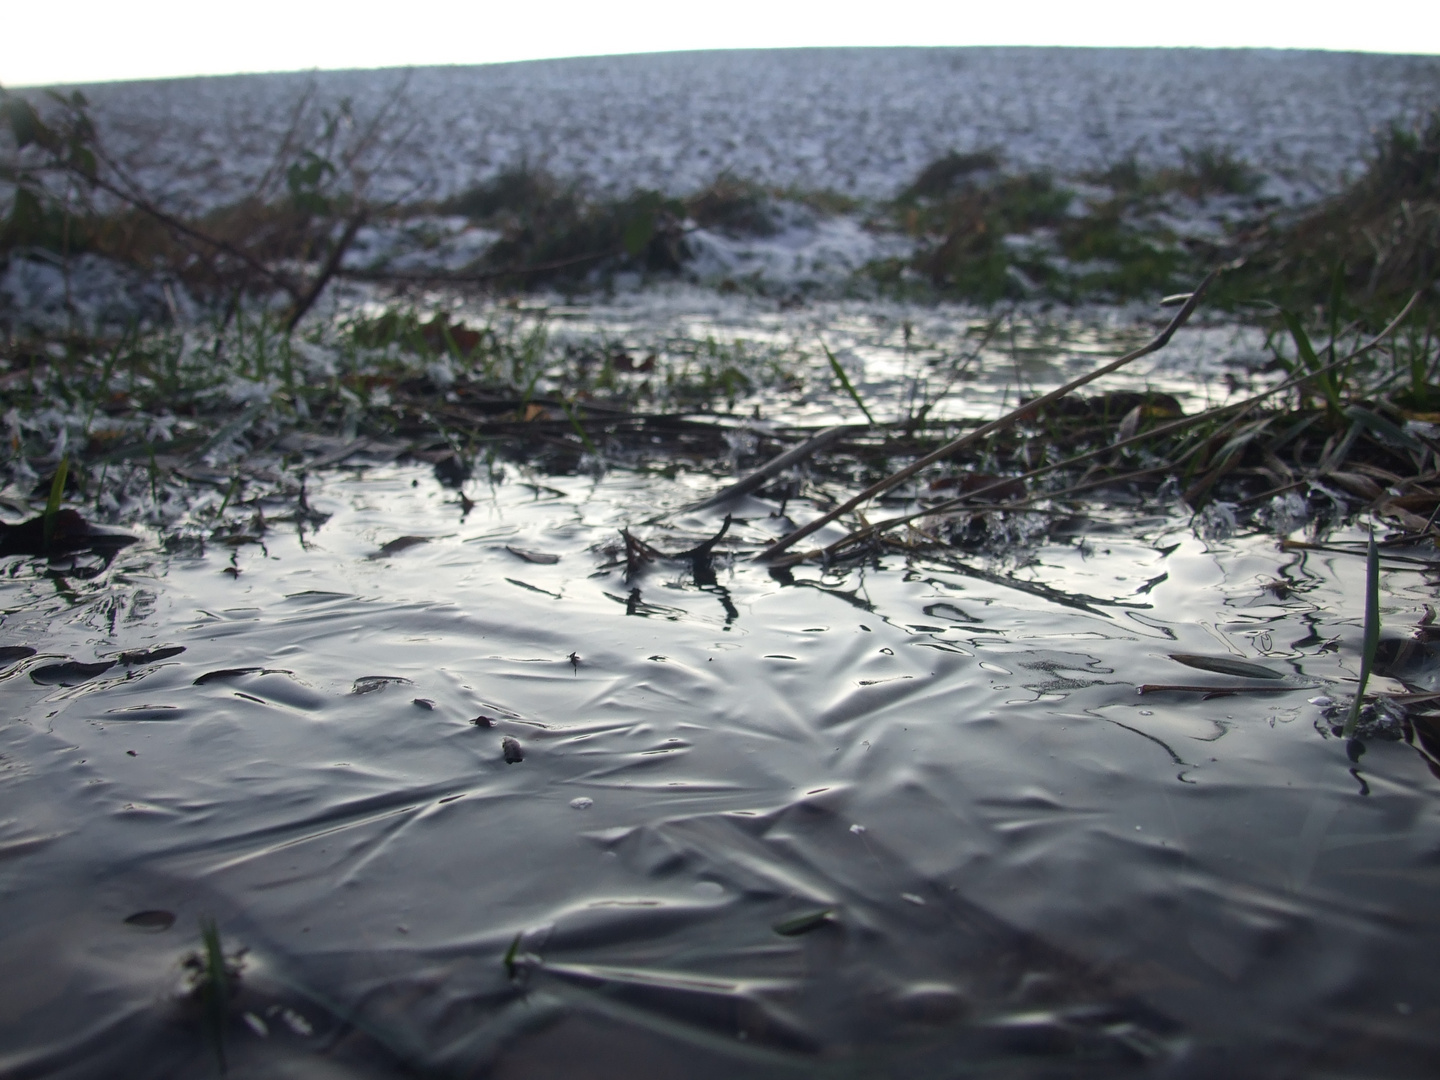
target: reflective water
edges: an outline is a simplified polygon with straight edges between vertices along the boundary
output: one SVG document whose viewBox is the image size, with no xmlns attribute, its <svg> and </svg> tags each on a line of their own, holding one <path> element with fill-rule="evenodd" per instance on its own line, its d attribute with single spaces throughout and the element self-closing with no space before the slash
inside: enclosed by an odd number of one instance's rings
<svg viewBox="0 0 1440 1080">
<path fill-rule="evenodd" d="M 308 501 L 331 518 L 299 530 L 276 504 L 261 544 L 168 551 L 147 537 L 88 580 L 21 558 L 3 563 L 3 628 L 0 677 L 0 1045 L 5 1076 L 208 1076 L 218 1069 L 215 1040 L 184 988 L 202 917 L 214 917 L 226 951 L 245 950 L 222 1045 L 231 1076 L 749 1077 L 1166 1076 L 1429 1076 L 1439 1061 L 1440 784 L 1416 746 L 1373 741 L 1356 763 L 1307 699 L 1343 691 L 1356 666 L 1364 559 L 1333 552 L 1279 550 L 1273 535 L 1202 541 L 1176 505 L 1118 508 L 1065 520 L 1004 560 L 951 555 L 776 575 L 735 555 L 782 531 L 769 502 L 742 502 L 713 567 L 658 561 L 629 578 L 617 529 L 691 497 L 683 483 L 633 475 L 537 476 L 511 464 L 502 483 L 468 483 L 469 511 L 425 469 L 390 465 L 312 478 Z M 1208 698 L 1192 693 L 1136 694 L 1139 683 L 1222 684 L 1233 679 L 1177 664 L 1170 653 L 1246 658 L 1285 675 L 1285 693 Z M 1432 571 L 1389 560 L 1383 584 L 1387 636 L 1402 638 L 1437 594 Z M 659 548 L 678 551 L 718 529 L 722 514 L 706 512 L 646 532 Z"/>
</svg>

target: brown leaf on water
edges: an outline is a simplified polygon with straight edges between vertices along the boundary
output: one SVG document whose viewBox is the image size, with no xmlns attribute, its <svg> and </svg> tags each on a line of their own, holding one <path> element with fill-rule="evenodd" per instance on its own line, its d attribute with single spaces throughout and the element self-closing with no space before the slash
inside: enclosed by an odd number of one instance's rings
<svg viewBox="0 0 1440 1080">
<path fill-rule="evenodd" d="M 1140 695 L 1163 692 L 1200 693 L 1207 698 L 1225 696 L 1240 693 L 1281 693 L 1303 690 L 1314 689 L 1316 684 L 1290 684 L 1268 683 L 1201 685 L 1177 684 L 1142 684 L 1136 688 Z"/>
<path fill-rule="evenodd" d="M 1440 503 L 1440 495 L 1423 489 L 1413 489 L 1404 495 L 1398 496 L 1392 496 L 1386 499 L 1385 505 L 1395 507 L 1409 512 L 1427 515 L 1433 512 Z"/>
<path fill-rule="evenodd" d="M 91 526 L 76 510 L 66 508 L 55 511 L 47 531 L 46 515 L 42 514 L 28 520 L 13 524 L 0 521 L 0 555 L 54 555 L 78 552 L 84 550 L 115 551 L 136 541 L 134 537 L 111 532 Z"/>
</svg>

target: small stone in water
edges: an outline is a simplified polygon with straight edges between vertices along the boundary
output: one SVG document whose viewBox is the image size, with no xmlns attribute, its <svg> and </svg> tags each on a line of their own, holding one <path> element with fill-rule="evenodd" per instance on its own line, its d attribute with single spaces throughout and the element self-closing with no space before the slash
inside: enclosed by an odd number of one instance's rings
<svg viewBox="0 0 1440 1080">
<path fill-rule="evenodd" d="M 507 736 L 502 739 L 502 748 L 504 759 L 507 764 L 514 764 L 523 761 L 524 755 L 520 743 L 513 737 Z"/>
<path fill-rule="evenodd" d="M 486 728 L 490 728 L 494 726 L 494 720 L 491 718 L 482 714 L 471 719 L 470 723 L 478 727 Z"/>
<path fill-rule="evenodd" d="M 593 799 L 582 796 L 571 800 L 569 804 L 572 808 L 579 810 L 585 810 L 593 807 Z"/>
<path fill-rule="evenodd" d="M 428 711 L 433 711 L 435 707 L 435 703 L 433 700 L 424 698 L 413 698 L 412 704 Z"/>
</svg>

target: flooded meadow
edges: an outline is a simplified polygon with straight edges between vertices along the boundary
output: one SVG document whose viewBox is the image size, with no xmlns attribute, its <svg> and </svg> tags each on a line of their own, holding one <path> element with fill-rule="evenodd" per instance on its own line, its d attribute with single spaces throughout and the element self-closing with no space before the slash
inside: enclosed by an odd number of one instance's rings
<svg viewBox="0 0 1440 1080">
<path fill-rule="evenodd" d="M 0 419 L 0 1077 L 643 1078 L 1422 1078 L 1440 1066 L 1440 623 L 1440 292 L 1440 70 L 1433 58 L 1263 52 L 885 49 L 720 53 L 316 76 L 266 76 L 0 94 Z"/>
<path fill-rule="evenodd" d="M 865 458 L 802 463 L 720 506 L 692 508 L 804 431 L 860 419 L 855 402 L 800 345 L 820 320 L 876 420 L 913 414 L 917 372 L 943 382 L 940 358 L 973 354 L 954 415 L 993 415 L 1148 332 L 1100 320 L 989 322 L 885 307 L 752 313 L 671 299 L 666 317 L 630 302 L 548 312 L 573 358 L 585 340 L 677 357 L 707 347 L 759 366 L 733 404 L 588 429 L 587 447 L 559 409 L 523 414 L 489 447 L 422 460 L 395 440 L 309 440 L 309 463 L 258 437 L 218 468 L 173 477 L 164 517 L 128 519 L 132 545 L 4 562 L 4 960 L 6 1073 L 22 1076 L 213 1075 L 222 1061 L 230 1075 L 756 1076 L 1425 1075 L 1435 1060 L 1437 738 L 1397 704 L 1347 741 L 1336 712 L 1356 686 L 1366 574 L 1361 523 L 1321 488 L 1195 515 L 1172 486 L 1117 484 L 1092 497 L 1058 498 L 844 560 L 777 566 L 754 559 L 766 545 L 860 486 Z M 1255 333 L 1220 321 L 1186 330 L 1118 388 L 1168 386 L 1191 412 L 1265 386 Z M 1371 691 L 1440 689 L 1428 636 L 1438 569 L 1416 542 L 1386 549 L 1380 564 L 1387 660 Z M 932 496 L 920 485 L 878 503 L 902 510 Z M 784 359 L 792 366 L 769 386 L 755 373 Z"/>
</svg>

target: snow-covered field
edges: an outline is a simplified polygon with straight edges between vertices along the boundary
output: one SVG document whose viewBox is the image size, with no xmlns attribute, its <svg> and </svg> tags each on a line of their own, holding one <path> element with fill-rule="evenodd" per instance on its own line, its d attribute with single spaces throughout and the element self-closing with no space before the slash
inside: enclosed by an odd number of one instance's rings
<svg viewBox="0 0 1440 1080">
<path fill-rule="evenodd" d="M 438 201 L 510 166 L 527 163 L 617 194 L 651 186 L 678 195 L 693 192 L 726 172 L 778 188 L 836 191 L 865 200 L 891 197 L 930 162 L 949 151 L 994 150 L 1011 170 L 1045 167 L 1076 191 L 1076 212 L 1097 189 L 1076 176 L 1133 156 L 1141 166 L 1175 165 L 1186 151 L 1212 147 L 1242 158 L 1265 175 L 1263 196 L 1298 205 L 1335 190 L 1360 168 L 1379 131 L 1440 106 L 1440 58 L 1266 50 L 911 49 L 879 48 L 709 52 L 559 60 L 470 67 L 260 75 L 106 84 L 86 88 L 103 138 L 152 198 L 190 213 L 230 202 L 251 192 L 267 170 L 273 178 L 311 137 L 312 129 L 277 156 L 295 115 L 313 126 L 349 100 L 353 119 L 338 140 L 349 146 L 378 114 L 380 134 L 358 157 L 373 200 Z M 827 214 L 781 197 L 779 231 L 766 237 L 695 228 L 686 240 L 693 256 L 684 276 L 691 282 L 779 295 L 846 295 L 867 263 L 909 255 L 915 241 L 898 232 L 867 227 L 868 213 Z M 19 326 L 165 319 L 187 303 L 181 288 L 166 296 L 140 272 L 89 259 L 65 272 L 41 251 L 0 270 L 0 315 Z M 498 234 L 460 217 L 423 212 L 366 226 L 344 264 L 365 273 L 460 272 L 480 259 Z M 1216 239 L 1255 210 L 1253 199 L 1175 197 L 1144 224 L 1156 237 Z M 1043 231 L 1009 238 L 1016 245 L 1045 244 Z"/>
<path fill-rule="evenodd" d="M 647 186 L 678 194 L 696 189 L 724 171 L 778 186 L 835 190 L 863 197 L 888 197 L 928 162 L 949 150 L 1000 149 L 1011 167 L 1045 167 L 1065 176 L 1135 155 L 1142 164 L 1173 164 L 1185 148 L 1227 148 L 1270 174 L 1269 194 L 1300 201 L 1332 189 L 1363 160 L 1378 129 L 1440 105 L 1440 57 L 1255 50 L 921 49 L 880 48 L 709 52 L 577 59 L 395 71 L 262 75 L 108 84 L 87 88 L 111 143 L 151 187 L 193 204 L 225 203 L 241 194 L 267 168 L 296 102 L 313 81 L 319 102 L 353 101 L 358 116 L 372 115 L 402 85 L 404 97 L 390 129 L 404 132 L 404 147 L 379 165 L 375 182 L 383 192 L 443 198 L 508 164 L 527 162 L 613 190 Z"/>
</svg>

